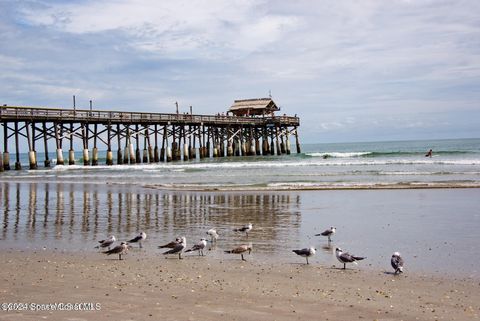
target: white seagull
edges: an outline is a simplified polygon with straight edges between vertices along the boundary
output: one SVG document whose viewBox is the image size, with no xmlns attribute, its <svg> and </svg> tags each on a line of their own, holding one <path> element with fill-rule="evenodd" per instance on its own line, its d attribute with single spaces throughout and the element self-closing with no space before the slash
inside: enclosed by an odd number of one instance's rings
<svg viewBox="0 0 480 321">
<path fill-rule="evenodd" d="M 391 265 L 395 271 L 394 274 L 403 273 L 403 269 L 404 261 L 399 252 L 394 252 L 391 258 Z"/>
<path fill-rule="evenodd" d="M 182 259 L 182 256 L 181 256 L 184 251 L 186 247 L 186 238 L 184 237 L 182 237 L 180 243 L 179 243 L 172 248 L 172 249 L 168 251 L 163 253 L 164 255 L 173 254 L 177 254 L 179 255 L 179 259 Z"/>
<path fill-rule="evenodd" d="M 335 227 L 330 227 L 330 228 L 319 234 L 315 234 L 315 236 L 327 236 L 328 238 L 328 242 L 331 242 L 331 235 L 332 237 L 334 233 L 335 235 L 336 229 Z"/>
<path fill-rule="evenodd" d="M 364 257 L 354 256 L 350 254 L 347 252 L 343 252 L 341 248 L 336 248 L 336 256 L 339 261 L 344 264 L 344 268 L 342 269 L 346 269 L 346 263 L 352 263 L 357 264 L 356 261 L 362 260 L 366 258 Z"/>
<path fill-rule="evenodd" d="M 232 231 L 239 232 L 245 232 L 247 237 L 248 237 L 248 232 L 250 232 L 251 231 L 253 227 L 252 223 L 249 223 L 240 228 L 236 228 Z"/>
<path fill-rule="evenodd" d="M 103 240 L 98 241 L 99 245 L 95 247 L 98 248 L 106 248 L 110 249 L 110 247 L 116 240 L 116 239 L 114 235 L 110 235 L 109 237 Z"/>
<path fill-rule="evenodd" d="M 139 243 L 139 247 L 142 248 L 142 242 L 146 239 L 147 235 L 142 231 L 134 238 L 127 242 L 130 243 Z"/>
<path fill-rule="evenodd" d="M 210 236 L 211 240 L 212 243 L 216 242 L 219 236 L 216 230 L 217 229 L 211 228 L 213 229 L 210 229 L 205 233 Z"/>
<path fill-rule="evenodd" d="M 128 249 L 128 245 L 127 242 L 121 242 L 121 244 L 116 246 L 112 249 L 107 251 L 105 251 L 102 253 L 109 255 L 114 254 L 118 254 L 119 256 L 119 260 L 122 260 L 122 255 L 127 253 Z"/>
<path fill-rule="evenodd" d="M 251 243 L 247 245 L 242 245 L 235 248 L 231 250 L 225 251 L 225 253 L 234 254 L 240 254 L 241 256 L 242 261 L 246 261 L 244 258 L 243 254 L 248 251 L 248 254 L 250 254 L 252 250 L 252 245 Z"/>
<path fill-rule="evenodd" d="M 298 255 L 306 258 L 307 265 L 308 263 L 309 265 L 308 258 L 309 257 L 314 256 L 316 252 L 316 250 L 315 248 L 311 246 L 312 247 L 302 249 L 300 250 L 291 250 Z"/>
<path fill-rule="evenodd" d="M 203 249 L 206 247 L 207 243 L 206 239 L 202 238 L 200 241 L 191 248 L 185 251 L 185 253 L 193 251 L 198 251 L 199 256 L 204 256 Z"/>
</svg>

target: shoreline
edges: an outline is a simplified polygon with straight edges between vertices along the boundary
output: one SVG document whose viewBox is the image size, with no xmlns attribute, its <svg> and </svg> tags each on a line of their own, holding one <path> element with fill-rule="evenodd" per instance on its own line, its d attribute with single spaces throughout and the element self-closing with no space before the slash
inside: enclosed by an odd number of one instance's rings
<svg viewBox="0 0 480 321">
<path fill-rule="evenodd" d="M 192 186 L 189 184 L 177 184 L 176 186 L 172 184 L 152 184 L 132 183 L 97 181 L 81 181 L 49 180 L 29 179 L 26 177 L 16 177 L 15 181 L 2 180 L 0 176 L 0 183 L 36 184 L 40 183 L 45 184 L 76 185 L 82 185 L 86 184 L 95 185 L 102 185 L 137 188 L 149 190 L 180 192 L 273 192 L 318 191 L 343 191 L 386 190 L 416 190 L 467 189 L 480 189 L 480 183 L 439 183 L 435 182 L 415 183 L 381 183 L 371 184 L 367 183 L 351 184 L 331 184 L 308 186 L 292 183 L 281 183 L 277 186 L 257 186 L 253 185 L 231 186 L 223 187 L 219 186 L 205 185 Z"/>
<path fill-rule="evenodd" d="M 154 319 L 171 320 L 212 320 L 216 319 L 243 320 L 281 320 L 304 319 L 345 320 L 363 319 L 372 320 L 465 320 L 478 319 L 480 315 L 478 304 L 480 297 L 479 283 L 468 278 L 448 278 L 407 273 L 399 276 L 357 268 L 344 270 L 313 264 L 294 263 L 277 265 L 269 263 L 259 263 L 252 259 L 244 263 L 235 255 L 214 261 L 203 257 L 189 256 L 184 259 L 143 256 L 139 251 L 131 250 L 122 261 L 95 253 L 68 253 L 52 250 L 26 252 L 2 249 L 0 253 L 0 259 L 4 263 L 0 272 L 3 302 L 24 302 L 42 304 L 65 302 L 86 302 L 99 303 L 102 309 L 95 311 L 0 311 L 0 320 L 57 320 L 66 318 L 106 320 Z"/>
<path fill-rule="evenodd" d="M 303 186 L 297 187 L 287 186 L 283 187 L 279 186 L 275 187 L 223 187 L 205 187 L 201 188 L 189 187 L 176 187 L 151 184 L 140 185 L 139 187 L 149 189 L 167 191 L 206 192 L 271 192 L 310 191 L 329 191 L 370 190 L 394 190 L 443 189 L 476 189 L 480 188 L 480 184 L 466 184 L 436 183 L 433 185 L 430 183 L 411 185 L 413 184 L 395 184 L 386 184 L 372 185 L 366 184 L 354 186 L 310 186 Z M 117 185 L 117 183 L 106 183 L 109 185 Z"/>
</svg>

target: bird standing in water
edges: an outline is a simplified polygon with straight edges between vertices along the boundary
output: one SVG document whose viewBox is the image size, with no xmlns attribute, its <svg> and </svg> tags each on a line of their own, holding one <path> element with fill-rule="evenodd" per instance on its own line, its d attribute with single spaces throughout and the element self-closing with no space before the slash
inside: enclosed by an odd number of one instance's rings
<svg viewBox="0 0 480 321">
<path fill-rule="evenodd" d="M 241 256 L 242 261 L 246 261 L 244 258 L 243 254 L 248 251 L 248 254 L 250 254 L 252 250 L 252 245 L 250 244 L 246 245 L 242 245 L 235 248 L 231 250 L 225 251 L 225 253 L 232 254 L 240 254 Z"/>
<path fill-rule="evenodd" d="M 404 261 L 399 252 L 394 252 L 391 258 L 391 265 L 395 271 L 394 274 L 404 273 L 403 272 Z"/>
<path fill-rule="evenodd" d="M 300 250 L 291 250 L 298 255 L 306 258 L 307 265 L 308 263 L 309 265 L 308 258 L 309 257 L 314 256 L 316 252 L 316 250 L 315 248 L 311 246 L 312 247 L 302 249 Z"/>
<path fill-rule="evenodd" d="M 109 237 L 103 240 L 98 241 L 99 245 L 95 248 L 108 248 L 110 251 L 110 247 L 116 240 L 116 239 L 114 235 L 110 235 Z"/>
<path fill-rule="evenodd" d="M 336 229 L 335 227 L 330 227 L 330 229 L 328 229 L 323 232 L 319 234 L 315 234 L 315 236 L 327 236 L 328 238 L 328 242 L 331 242 L 331 235 L 332 237 L 334 233 L 335 235 Z"/>
<path fill-rule="evenodd" d="M 347 252 L 342 252 L 344 251 L 340 248 L 336 248 L 336 256 L 339 261 L 344 264 L 344 268 L 342 269 L 346 269 L 346 263 L 352 263 L 357 264 L 356 261 L 362 260 L 366 258 L 352 255 Z"/>
<path fill-rule="evenodd" d="M 248 239 L 248 233 L 252 230 L 253 226 L 252 223 L 249 223 L 240 228 L 236 228 L 232 231 L 239 232 L 245 232 Z"/>
<path fill-rule="evenodd" d="M 142 248 L 142 242 L 146 239 L 147 235 L 142 231 L 134 238 L 127 242 L 130 243 L 136 243 L 138 242 L 140 248 Z"/>
<path fill-rule="evenodd" d="M 121 242 L 121 244 L 116 246 L 112 249 L 107 251 L 105 251 L 102 253 L 109 255 L 114 254 L 118 254 L 119 256 L 119 260 L 122 260 L 122 255 L 126 254 L 128 250 L 128 246 L 127 242 Z"/>
<path fill-rule="evenodd" d="M 200 241 L 191 248 L 185 251 L 185 253 L 193 251 L 198 251 L 199 256 L 204 256 L 203 249 L 206 247 L 207 243 L 206 239 L 202 238 Z"/>
<path fill-rule="evenodd" d="M 181 258 L 182 260 L 182 254 L 184 251 L 186 247 L 186 239 L 185 237 L 181 237 L 181 241 L 170 250 L 166 252 L 162 253 L 165 255 L 172 254 L 178 254 L 180 260 Z"/>
</svg>

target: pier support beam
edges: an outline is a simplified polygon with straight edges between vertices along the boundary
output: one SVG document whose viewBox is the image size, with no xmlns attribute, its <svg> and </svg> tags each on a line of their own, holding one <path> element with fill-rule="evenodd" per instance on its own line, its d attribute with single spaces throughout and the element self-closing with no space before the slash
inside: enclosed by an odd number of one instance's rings
<svg viewBox="0 0 480 321">
<path fill-rule="evenodd" d="M 128 149 L 130 164 L 132 165 L 136 163 L 136 153 L 132 142 L 129 128 L 127 128 L 127 135 Z M 139 154 L 139 149 L 138 152 Z"/>
<path fill-rule="evenodd" d="M 56 146 L 56 156 L 57 160 L 56 164 L 59 165 L 64 165 L 64 161 L 62 149 L 59 132 L 59 127 L 57 123 L 54 123 L 54 127 Z"/>
<path fill-rule="evenodd" d="M 136 135 L 135 136 L 136 149 L 135 150 L 135 158 L 133 163 L 141 163 L 142 161 L 140 150 L 139 130 L 138 125 L 137 124 L 135 128 Z"/>
<path fill-rule="evenodd" d="M 44 147 L 44 151 L 45 157 L 44 166 L 47 168 L 49 168 L 51 164 L 49 157 L 48 146 L 48 134 L 45 121 L 42 125 L 43 129 Z"/>
<path fill-rule="evenodd" d="M 158 146 L 158 127 L 155 123 L 154 130 L 154 141 L 155 145 L 154 146 L 154 162 L 157 163 L 160 161 L 160 158 Z"/>
<path fill-rule="evenodd" d="M 186 127 L 184 126 L 182 127 L 183 139 L 183 159 L 184 161 L 188 161 L 189 159 L 189 147 L 186 136 Z"/>
<path fill-rule="evenodd" d="M 176 136 L 176 132 L 175 134 L 176 129 L 175 126 L 172 126 L 172 138 L 171 151 L 172 155 L 171 156 L 171 160 L 177 160 L 177 149 Z M 168 157 L 168 147 L 167 149 L 167 159 Z M 167 160 L 168 162 L 168 159 Z"/>
<path fill-rule="evenodd" d="M 19 140 L 18 133 L 19 135 L 18 126 L 18 122 L 16 122 L 14 123 L 14 127 L 15 133 L 14 131 L 15 137 L 16 156 L 15 169 L 16 170 L 20 170 L 21 168 L 20 158 L 19 153 L 20 153 L 19 148 Z"/>
<path fill-rule="evenodd" d="M 204 156 L 207 158 L 211 157 L 210 156 L 210 150 L 211 146 L 210 139 L 210 131 L 211 130 L 207 129 L 208 130 L 206 138 L 206 143 L 205 152 Z"/>
<path fill-rule="evenodd" d="M 274 134 L 274 130 L 272 127 L 271 132 L 271 136 L 270 151 L 270 155 L 275 155 L 275 149 Z"/>
<path fill-rule="evenodd" d="M 280 156 L 282 154 L 280 144 L 279 136 L 279 132 L 278 127 L 275 127 L 276 144 L 277 155 Z"/>
<path fill-rule="evenodd" d="M 160 152 L 160 160 L 161 162 L 165 162 L 166 160 L 165 149 L 165 145 L 169 146 L 168 145 L 168 138 L 167 125 L 165 125 L 164 128 L 162 138 L 162 144 Z"/>
<path fill-rule="evenodd" d="M 3 169 L 6 170 L 10 170 L 10 156 L 8 150 L 8 125 L 7 123 L 3 123 L 4 131 L 4 144 L 3 163 Z"/>
<path fill-rule="evenodd" d="M 286 133 L 286 151 L 287 155 L 290 155 L 291 153 L 290 135 L 290 133 L 287 128 Z"/>
<path fill-rule="evenodd" d="M 250 145 L 249 155 L 252 156 L 256 155 L 256 147 L 254 135 L 254 131 L 253 128 L 250 128 L 250 135 L 249 139 Z"/>
<path fill-rule="evenodd" d="M 120 125 L 117 124 L 117 132 L 116 130 L 118 148 L 117 153 L 117 163 L 118 165 L 122 165 L 123 163 L 123 159 L 121 141 L 121 136 Z"/>
<path fill-rule="evenodd" d="M 97 131 L 98 127 L 97 124 L 94 124 L 94 137 L 93 135 L 94 142 L 94 146 L 92 152 L 92 166 L 97 166 L 98 164 L 98 156 L 97 139 Z"/>
<path fill-rule="evenodd" d="M 200 159 L 201 159 L 205 158 L 206 152 L 205 132 L 205 128 L 203 124 L 203 122 L 199 128 L 199 155 Z"/>
<path fill-rule="evenodd" d="M 172 151 L 170 147 L 168 145 L 166 152 L 166 160 L 167 162 L 171 162 L 173 159 Z"/>
<path fill-rule="evenodd" d="M 232 136 L 232 132 L 231 128 L 227 128 L 227 156 L 229 157 L 233 156 L 233 140 L 231 136 Z"/>
<path fill-rule="evenodd" d="M 193 144 L 194 145 L 190 144 L 190 159 L 196 160 L 196 134 L 195 136 L 196 130 L 196 126 L 195 128 L 194 126 L 193 131 L 191 131 L 191 138 L 193 135 L 192 141 L 193 139 Z"/>
<path fill-rule="evenodd" d="M 262 142 L 262 155 L 266 156 L 269 152 L 268 139 L 266 128 L 263 129 Z"/>
<path fill-rule="evenodd" d="M 297 152 L 298 154 L 301 153 L 301 149 L 299 139 L 298 130 L 296 126 L 294 128 L 295 133 L 296 145 Z"/>
<path fill-rule="evenodd" d="M 26 138 L 27 138 L 29 153 L 28 151 L 29 164 L 29 168 L 32 170 L 37 168 L 36 155 L 34 149 L 33 143 L 34 139 L 34 132 L 32 131 L 32 135 L 30 135 L 29 124 L 25 122 Z M 32 130 L 34 125 L 32 123 Z"/>
<path fill-rule="evenodd" d="M 74 165 L 75 163 L 75 158 L 73 146 L 74 131 L 73 127 L 73 123 L 71 123 L 70 126 L 70 141 L 69 158 L 69 165 Z"/>
<path fill-rule="evenodd" d="M 284 135 L 282 132 L 280 135 L 281 142 L 280 145 L 281 150 L 281 154 L 286 154 L 286 148 L 284 140 Z"/>
<path fill-rule="evenodd" d="M 144 147 L 142 153 L 142 162 L 144 163 L 148 163 L 148 154 L 147 143 L 148 131 L 146 128 L 144 138 Z"/>
<path fill-rule="evenodd" d="M 88 124 L 84 124 L 82 127 L 83 148 L 83 160 L 84 166 L 86 166 L 90 165 L 90 156 L 88 146 Z"/>
<path fill-rule="evenodd" d="M 151 145 L 150 134 L 149 130 L 147 129 L 145 130 L 145 134 L 147 141 L 147 146 L 148 156 L 148 160 L 150 163 L 154 163 L 155 161 L 154 151 Z"/>
<path fill-rule="evenodd" d="M 226 156 L 225 149 L 225 130 L 221 129 L 223 130 L 220 130 L 219 138 L 220 136 L 219 153 L 220 157 L 224 157 Z"/>
<path fill-rule="evenodd" d="M 109 123 L 107 126 L 107 144 L 106 161 L 106 165 L 113 165 L 113 155 L 111 147 L 111 126 Z"/>
</svg>

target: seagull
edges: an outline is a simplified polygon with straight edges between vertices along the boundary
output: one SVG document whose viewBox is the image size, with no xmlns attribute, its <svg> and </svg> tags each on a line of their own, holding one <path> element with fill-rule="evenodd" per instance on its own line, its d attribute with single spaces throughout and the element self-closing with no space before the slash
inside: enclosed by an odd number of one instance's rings
<svg viewBox="0 0 480 321">
<path fill-rule="evenodd" d="M 341 248 L 336 248 L 336 256 L 339 261 L 344 264 L 344 268 L 342 269 L 346 269 L 346 263 L 351 263 L 358 264 L 355 262 L 361 260 L 365 259 L 365 257 L 361 257 L 355 256 L 352 255 L 347 252 L 343 252 Z"/>
<path fill-rule="evenodd" d="M 203 249 L 206 247 L 207 243 L 206 239 L 202 238 L 200 241 L 191 248 L 185 251 L 185 253 L 193 251 L 198 251 L 199 256 L 204 256 Z"/>
<path fill-rule="evenodd" d="M 116 240 L 116 239 L 114 235 L 110 235 L 109 237 L 103 240 L 98 241 L 99 245 L 95 247 L 98 248 L 108 248 L 110 251 L 110 247 Z"/>
<path fill-rule="evenodd" d="M 175 240 L 175 241 L 170 242 L 164 245 L 158 246 L 158 248 L 173 248 L 179 244 L 180 242 L 181 244 L 182 239 L 179 237 L 178 236 Z"/>
<path fill-rule="evenodd" d="M 330 228 L 319 234 L 315 234 L 315 236 L 327 236 L 328 238 L 328 242 L 331 242 L 331 235 L 332 237 L 334 233 L 335 235 L 336 229 L 335 227 L 330 227 Z"/>
<path fill-rule="evenodd" d="M 213 228 L 209 230 L 205 233 L 211 237 L 211 241 L 212 243 L 216 242 L 219 236 L 217 233 L 216 229 Z"/>
<path fill-rule="evenodd" d="M 127 242 L 121 242 L 121 244 L 116 246 L 112 249 L 107 251 L 101 252 L 108 255 L 114 254 L 118 254 L 119 256 L 119 260 L 122 260 L 122 254 L 126 254 L 128 250 L 128 246 Z"/>
<path fill-rule="evenodd" d="M 240 228 L 236 228 L 232 231 L 239 232 L 245 232 L 247 237 L 248 237 L 248 232 L 250 232 L 251 231 L 253 227 L 252 223 L 249 223 Z"/>
<path fill-rule="evenodd" d="M 175 245 L 172 249 L 168 251 L 163 253 L 164 255 L 171 254 L 177 254 L 179 255 L 179 259 L 183 259 L 182 258 L 181 256 L 186 247 L 186 238 L 184 237 L 182 237 L 180 242 Z"/>
<path fill-rule="evenodd" d="M 146 239 L 147 235 L 142 231 L 134 238 L 127 242 L 130 243 L 139 243 L 139 247 L 142 248 L 142 242 Z"/>
<path fill-rule="evenodd" d="M 307 265 L 308 263 L 309 265 L 308 258 L 309 257 L 314 256 L 316 252 L 316 250 L 315 248 L 311 246 L 312 247 L 302 249 L 300 250 L 291 250 L 298 255 L 306 258 Z"/>
<path fill-rule="evenodd" d="M 391 264 L 394 270 L 395 270 L 394 274 L 403 273 L 403 269 L 404 261 L 399 252 L 394 252 L 391 258 Z"/>
<path fill-rule="evenodd" d="M 246 261 L 244 258 L 243 254 L 248 251 L 248 254 L 250 254 L 252 250 L 252 246 L 251 243 L 248 245 L 242 245 L 231 250 L 225 251 L 225 253 L 234 254 L 240 254 L 241 256 L 242 261 Z"/>
</svg>

